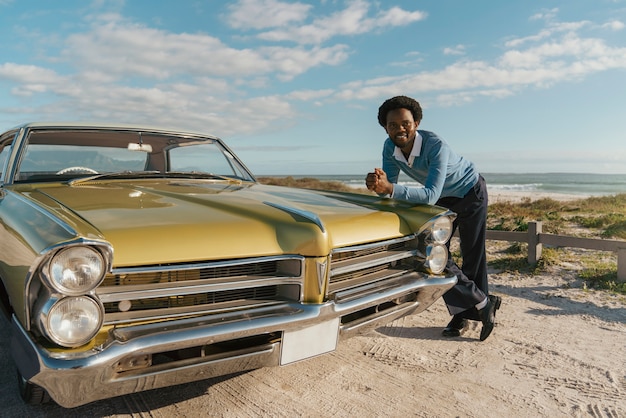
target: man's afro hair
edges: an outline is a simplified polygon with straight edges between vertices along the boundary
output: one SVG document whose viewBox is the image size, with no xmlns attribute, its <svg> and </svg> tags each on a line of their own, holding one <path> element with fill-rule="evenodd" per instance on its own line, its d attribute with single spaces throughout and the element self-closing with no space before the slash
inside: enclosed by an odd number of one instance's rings
<svg viewBox="0 0 626 418">
<path fill-rule="evenodd" d="M 415 122 L 421 122 L 422 116 L 422 110 L 420 104 L 415 99 L 405 96 L 396 96 L 387 100 L 379 107 L 378 114 L 378 121 L 381 126 L 385 128 L 386 126 L 386 120 L 388 112 L 398 109 L 408 109 L 412 114 Z"/>
</svg>

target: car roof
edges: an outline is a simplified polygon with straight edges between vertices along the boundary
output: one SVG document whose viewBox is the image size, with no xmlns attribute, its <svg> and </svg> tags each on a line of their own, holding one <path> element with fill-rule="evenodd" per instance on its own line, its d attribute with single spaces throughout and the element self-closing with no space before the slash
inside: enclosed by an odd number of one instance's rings
<svg viewBox="0 0 626 418">
<path fill-rule="evenodd" d="M 142 125 L 123 123 L 82 122 L 29 122 L 14 127 L 6 131 L 9 131 L 23 128 L 28 129 L 73 129 L 71 128 L 81 129 L 123 130 L 153 132 L 189 135 L 197 136 L 214 139 L 218 139 L 217 136 L 205 133 L 177 129 L 152 125 Z"/>
</svg>

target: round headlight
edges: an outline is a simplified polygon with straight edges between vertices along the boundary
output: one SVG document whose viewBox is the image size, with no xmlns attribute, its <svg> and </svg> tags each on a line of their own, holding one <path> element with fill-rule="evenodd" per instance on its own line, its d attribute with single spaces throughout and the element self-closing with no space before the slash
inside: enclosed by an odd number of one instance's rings
<svg viewBox="0 0 626 418">
<path fill-rule="evenodd" d="M 100 329 L 103 319 L 101 307 L 95 300 L 87 296 L 80 296 L 78 297 L 69 297 L 58 300 L 50 309 L 45 322 L 47 334 L 51 340 L 57 344 L 68 347 L 77 347 L 86 343 L 92 339 Z"/>
<path fill-rule="evenodd" d="M 431 244 L 426 247 L 426 253 L 425 266 L 427 270 L 434 274 L 439 274 L 443 272 L 447 264 L 448 258 L 448 253 L 447 249 L 444 245 L 438 244 Z"/>
<path fill-rule="evenodd" d="M 87 293 L 97 287 L 104 277 L 105 271 L 105 262 L 100 252 L 91 247 L 83 246 L 78 246 L 74 247 L 69 247 L 58 252 L 50 261 L 48 272 L 50 283 L 55 289 L 64 294 L 69 295 L 78 295 Z"/>
<path fill-rule="evenodd" d="M 451 219 L 447 216 L 441 216 L 435 220 L 431 229 L 431 236 L 434 242 L 442 244 L 446 243 L 451 236 L 452 232 L 452 223 Z"/>
</svg>

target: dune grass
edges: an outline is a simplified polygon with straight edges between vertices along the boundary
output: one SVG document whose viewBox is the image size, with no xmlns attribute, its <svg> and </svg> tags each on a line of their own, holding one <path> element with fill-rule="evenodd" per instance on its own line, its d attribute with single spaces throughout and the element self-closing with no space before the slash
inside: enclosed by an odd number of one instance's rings
<svg viewBox="0 0 626 418">
<path fill-rule="evenodd" d="M 291 176 L 285 177 L 258 177 L 257 180 L 263 184 L 312 189 L 323 190 L 349 192 L 368 192 L 364 186 L 362 190 L 352 188 L 339 181 L 322 181 L 318 179 L 306 177 L 307 178 L 295 178 Z"/>
<path fill-rule="evenodd" d="M 573 230 L 578 231 L 577 235 L 584 236 L 619 239 L 626 239 L 626 193 L 611 196 L 593 197 L 563 202 L 547 198 L 533 201 L 527 199 L 519 203 L 502 202 L 489 205 L 488 229 L 519 231 L 524 231 L 528 229 L 528 221 L 542 221 L 544 232 L 558 234 Z"/>
<path fill-rule="evenodd" d="M 495 203 L 489 206 L 488 221 L 488 229 L 516 231 L 527 231 L 529 221 L 542 221 L 543 232 L 547 233 L 604 239 L 626 240 L 626 193 L 611 196 L 593 197 L 563 202 L 547 198 L 534 201 L 527 199 L 519 203 Z M 584 289 L 605 289 L 611 292 L 626 295 L 626 283 L 617 280 L 617 255 L 611 252 L 589 251 L 561 248 L 544 248 L 541 259 L 536 266 L 529 266 L 524 262 L 527 252 L 524 244 L 514 244 L 509 249 L 508 253 L 491 262 L 493 266 L 504 268 L 512 268 L 541 271 L 557 268 L 566 264 L 570 266 L 578 266 L 578 277 L 582 280 Z"/>
</svg>

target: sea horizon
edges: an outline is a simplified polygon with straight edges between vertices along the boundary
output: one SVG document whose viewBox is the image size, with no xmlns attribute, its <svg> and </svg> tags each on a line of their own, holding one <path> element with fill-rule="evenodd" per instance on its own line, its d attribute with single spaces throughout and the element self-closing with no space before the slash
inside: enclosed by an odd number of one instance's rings
<svg viewBox="0 0 626 418">
<path fill-rule="evenodd" d="M 569 173 L 553 172 L 555 173 L 482 173 L 490 190 L 499 191 L 549 193 L 594 196 L 605 196 L 626 193 L 626 174 Z M 365 175 L 361 174 L 339 174 L 297 175 L 293 174 L 273 175 L 262 175 L 258 177 L 291 177 L 296 179 L 303 178 L 313 178 L 323 181 L 337 181 L 354 188 L 363 188 Z M 408 186 L 421 186 L 421 184 L 404 175 L 400 175 L 399 183 Z"/>
</svg>

